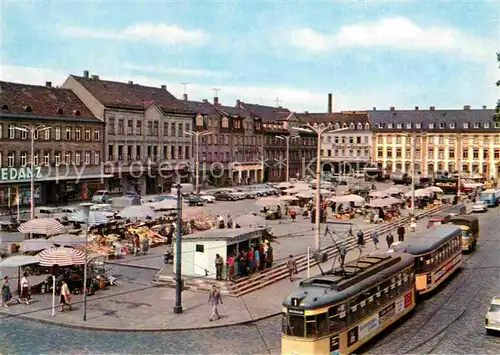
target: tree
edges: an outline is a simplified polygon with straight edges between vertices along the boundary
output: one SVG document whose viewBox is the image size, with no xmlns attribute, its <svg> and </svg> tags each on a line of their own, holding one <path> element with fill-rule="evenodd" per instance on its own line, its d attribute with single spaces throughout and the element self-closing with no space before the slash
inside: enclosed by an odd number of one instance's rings
<svg viewBox="0 0 500 355">
<path fill-rule="evenodd" d="M 497 102 L 495 111 L 496 111 L 494 120 L 497 122 L 500 122 L 500 99 L 498 99 Z M 497 52 L 497 63 L 499 63 L 499 68 L 500 66 L 500 52 Z M 496 83 L 496 86 L 499 87 L 500 85 L 500 81 L 499 79 Z"/>
</svg>

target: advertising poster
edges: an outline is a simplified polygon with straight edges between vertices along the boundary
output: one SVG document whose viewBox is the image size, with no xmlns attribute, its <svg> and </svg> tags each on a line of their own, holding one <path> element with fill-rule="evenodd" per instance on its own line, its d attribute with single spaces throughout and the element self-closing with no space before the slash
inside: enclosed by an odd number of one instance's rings
<svg viewBox="0 0 500 355">
<path fill-rule="evenodd" d="M 396 312 L 396 303 L 393 302 L 379 311 L 379 317 L 380 323 L 382 323 L 390 319 L 395 316 Z"/>
<path fill-rule="evenodd" d="M 358 341 L 359 336 L 358 327 L 356 327 L 349 330 L 348 335 L 348 346 L 350 346 L 354 344 Z"/>
</svg>

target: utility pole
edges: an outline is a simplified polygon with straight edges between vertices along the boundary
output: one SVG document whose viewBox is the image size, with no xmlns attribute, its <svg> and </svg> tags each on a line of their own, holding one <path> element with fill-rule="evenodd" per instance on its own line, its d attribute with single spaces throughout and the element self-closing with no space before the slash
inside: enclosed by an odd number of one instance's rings
<svg viewBox="0 0 500 355">
<path fill-rule="evenodd" d="M 206 131 L 185 131 L 184 134 L 190 136 L 194 137 L 195 143 L 195 188 L 196 194 L 199 194 L 199 140 L 200 136 L 204 136 L 213 134 L 209 131 L 204 130 Z"/>
<path fill-rule="evenodd" d="M 181 185 L 179 182 L 176 186 L 177 192 L 177 212 L 176 235 L 176 252 L 175 256 L 176 270 L 176 286 L 174 313 L 179 314 L 183 312 L 182 305 L 182 278 L 181 265 L 182 245 L 181 241 L 182 233 L 182 204 Z"/>
<path fill-rule="evenodd" d="M 283 100 L 280 100 L 278 96 L 277 96 L 275 100 L 276 108 L 279 108 L 283 102 Z"/>
<path fill-rule="evenodd" d="M 276 136 L 276 138 L 287 141 L 286 142 L 286 182 L 289 182 L 289 156 L 290 144 L 290 140 L 297 139 L 295 138 L 300 138 L 300 136 Z"/>
</svg>

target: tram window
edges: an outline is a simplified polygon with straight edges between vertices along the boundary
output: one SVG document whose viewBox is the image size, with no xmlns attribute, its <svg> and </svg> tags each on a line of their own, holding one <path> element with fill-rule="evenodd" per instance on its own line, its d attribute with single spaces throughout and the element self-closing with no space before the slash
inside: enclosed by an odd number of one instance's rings
<svg viewBox="0 0 500 355">
<path fill-rule="evenodd" d="M 313 338 L 317 336 L 317 329 L 316 316 L 306 316 L 305 323 L 306 321 L 306 337 L 309 338 Z"/>
<path fill-rule="evenodd" d="M 346 326 L 346 321 L 345 312 L 340 312 L 340 309 L 337 307 L 331 307 L 329 310 L 328 315 L 329 319 L 328 323 L 329 333 L 333 333 L 338 332 L 345 328 Z M 345 315 L 341 318 L 341 314 Z"/>
<path fill-rule="evenodd" d="M 328 316 L 326 312 L 325 313 L 319 314 L 316 316 L 317 328 L 317 335 L 318 337 L 325 336 L 328 332 Z"/>
<path fill-rule="evenodd" d="M 292 336 L 303 337 L 304 337 L 304 316 L 296 315 L 289 315 L 287 327 L 287 333 L 285 333 Z"/>
<path fill-rule="evenodd" d="M 287 334 L 287 315 L 286 313 L 282 313 L 282 332 L 283 334 Z"/>
</svg>

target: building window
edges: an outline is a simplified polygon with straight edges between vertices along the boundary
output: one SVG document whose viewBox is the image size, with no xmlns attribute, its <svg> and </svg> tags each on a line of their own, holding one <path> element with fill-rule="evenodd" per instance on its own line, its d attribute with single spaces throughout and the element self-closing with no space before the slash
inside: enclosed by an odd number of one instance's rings
<svg viewBox="0 0 500 355">
<path fill-rule="evenodd" d="M 148 121 L 147 124 L 147 134 L 148 136 L 152 136 L 153 134 L 153 123 L 152 121 Z"/>
<path fill-rule="evenodd" d="M 35 152 L 34 155 L 33 160 L 34 160 L 33 162 L 34 166 L 38 166 L 39 164 L 39 154 L 40 154 L 39 152 Z"/>
<path fill-rule="evenodd" d="M 387 144 L 392 144 L 392 136 L 387 136 Z"/>
<path fill-rule="evenodd" d="M 392 158 L 392 148 L 387 148 L 387 152 L 386 154 L 387 158 Z"/>
<path fill-rule="evenodd" d="M 223 117 L 222 120 L 222 124 L 221 122 L 222 128 L 229 128 L 229 119 L 227 117 Z"/>
<path fill-rule="evenodd" d="M 378 137 L 377 140 L 378 145 L 379 144 L 383 144 L 383 137 Z"/>
<path fill-rule="evenodd" d="M 119 119 L 118 122 L 118 133 L 119 135 L 123 135 L 124 133 L 124 121 L 123 119 Z"/>
<path fill-rule="evenodd" d="M 176 132 L 176 125 L 175 123 L 171 123 L 170 130 L 170 136 L 175 136 Z"/>
<path fill-rule="evenodd" d="M 8 167 L 14 167 L 15 161 L 15 154 L 14 152 L 10 152 L 9 154 L 8 152 Z"/>
<path fill-rule="evenodd" d="M 468 149 L 463 149 L 462 156 L 463 159 L 468 159 Z"/>
<path fill-rule="evenodd" d="M 81 156 L 79 152 L 75 152 L 77 153 L 74 153 L 75 157 L 75 165 L 80 165 L 81 163 Z"/>
<path fill-rule="evenodd" d="M 420 150 L 416 150 L 415 153 L 415 159 L 419 159 L 421 158 L 421 154 Z"/>
<path fill-rule="evenodd" d="M 464 122 L 463 124 L 463 128 L 466 129 L 470 128 L 469 127 L 469 126 L 468 122 Z"/>
<path fill-rule="evenodd" d="M 416 123 L 415 126 L 416 129 L 421 129 L 421 123 Z"/>
<path fill-rule="evenodd" d="M 127 133 L 128 135 L 132 135 L 133 133 L 133 120 L 128 120 L 127 125 Z"/>
<path fill-rule="evenodd" d="M 50 164 L 50 153 L 46 152 L 44 154 L 44 164 L 45 166 L 49 166 Z"/>
<path fill-rule="evenodd" d="M 474 124 L 474 128 L 477 128 L 475 129 L 480 128 L 480 123 L 476 122 Z"/>
<path fill-rule="evenodd" d="M 159 136 L 159 123 L 158 121 L 154 121 L 153 124 L 153 135 L 155 136 Z"/>
<path fill-rule="evenodd" d="M 402 129 L 402 124 L 400 123 L 397 124 L 397 129 Z"/>
<path fill-rule="evenodd" d="M 38 140 L 39 138 L 39 130 L 34 130 L 33 133 L 33 138 L 34 140 Z"/>
<path fill-rule="evenodd" d="M 483 159 L 486 159 L 484 160 L 488 159 L 488 151 L 487 149 L 483 149 Z"/>
<path fill-rule="evenodd" d="M 397 148 L 396 151 L 396 158 L 401 158 L 402 156 L 402 152 L 401 148 Z"/>
<path fill-rule="evenodd" d="M 142 135 L 142 123 L 141 121 L 137 121 L 136 124 L 136 135 Z"/>
<path fill-rule="evenodd" d="M 412 127 L 412 123 L 407 123 L 406 126 L 407 129 L 411 129 Z"/>
<path fill-rule="evenodd" d="M 183 125 L 184 124 L 180 123 L 178 125 L 178 131 L 177 133 L 178 137 L 182 137 L 184 133 L 183 130 Z"/>
<path fill-rule="evenodd" d="M 59 166 L 60 164 L 61 157 L 61 153 L 60 152 L 56 152 L 54 155 L 55 162 L 55 166 Z"/>
<path fill-rule="evenodd" d="M 64 162 L 66 165 L 70 165 L 71 163 L 71 152 L 65 152 L 64 161 Z"/>
<path fill-rule="evenodd" d="M 355 125 L 356 124 L 352 123 L 350 125 L 350 130 L 354 130 L 355 129 Z"/>
<path fill-rule="evenodd" d="M 495 149 L 494 152 L 494 158 L 496 159 L 500 159 L 500 149 Z"/>
<path fill-rule="evenodd" d="M 198 115 L 196 118 L 196 125 L 201 127 L 202 125 L 203 127 L 203 117 L 202 115 Z"/>
<path fill-rule="evenodd" d="M 455 129 L 455 123 L 454 122 L 450 122 L 449 126 L 451 130 L 452 129 Z"/>
<path fill-rule="evenodd" d="M 392 123 L 388 123 L 387 126 L 388 129 L 392 129 L 393 128 L 393 124 Z"/>
<path fill-rule="evenodd" d="M 473 159 L 478 159 L 479 157 L 479 153 L 478 149 L 473 149 Z"/>
<path fill-rule="evenodd" d="M 20 155 L 20 165 L 24 167 L 25 166 L 27 165 L 27 154 L 26 152 L 22 152 Z"/>
<path fill-rule="evenodd" d="M 428 159 L 434 159 L 434 151 L 433 149 L 429 149 L 428 154 Z"/>
<path fill-rule="evenodd" d="M 185 159 L 190 159 L 190 148 L 191 147 L 187 146 L 185 148 Z"/>
<path fill-rule="evenodd" d="M 164 122 L 163 127 L 163 136 L 168 136 L 168 122 Z"/>
<path fill-rule="evenodd" d="M 85 165 L 90 165 L 91 163 L 91 159 L 90 152 L 85 152 Z"/>
<path fill-rule="evenodd" d="M 442 145 L 443 143 L 444 145 L 444 138 L 442 137 L 438 137 L 438 144 Z"/>
<path fill-rule="evenodd" d="M 380 129 L 384 128 L 384 124 L 382 123 L 378 123 L 378 128 Z"/>
<path fill-rule="evenodd" d="M 233 124 L 234 124 L 234 128 L 239 129 L 241 128 L 241 123 L 240 121 L 236 119 Z"/>
<path fill-rule="evenodd" d="M 81 130 L 80 128 L 76 128 L 75 131 L 75 140 L 81 140 Z"/>
<path fill-rule="evenodd" d="M 488 122 L 484 122 L 483 126 L 485 129 L 489 129 L 490 127 L 490 123 Z"/>
<path fill-rule="evenodd" d="M 175 148 L 174 146 L 170 146 L 170 159 L 175 159 Z"/>
<path fill-rule="evenodd" d="M 444 159 L 444 151 L 441 147 L 438 151 L 438 159 Z"/>
<path fill-rule="evenodd" d="M 28 138 L 28 132 L 26 130 L 22 130 L 21 133 L 21 139 L 25 140 L 26 139 Z M 25 128 L 24 126 L 23 128 Z"/>
<path fill-rule="evenodd" d="M 429 129 L 434 129 L 434 123 L 429 123 Z"/>
<path fill-rule="evenodd" d="M 402 143 L 402 137 L 400 136 L 396 136 L 396 144 L 398 144 L 398 145 Z"/>
<path fill-rule="evenodd" d="M 50 131 L 52 130 L 48 129 L 44 131 L 44 139 L 46 140 L 50 140 Z"/>
<path fill-rule="evenodd" d="M 230 136 L 226 135 L 224 137 L 225 143 L 224 141 L 225 145 L 229 145 L 229 137 Z"/>
<path fill-rule="evenodd" d="M 108 121 L 108 133 L 112 135 L 116 134 L 115 133 L 115 121 L 114 117 L 110 117 Z"/>
<path fill-rule="evenodd" d="M 66 131 L 64 132 L 66 132 L 65 139 L 67 140 L 71 140 L 71 129 L 70 127 L 66 127 Z"/>
<path fill-rule="evenodd" d="M 445 127 L 445 123 L 444 122 L 440 122 L 439 125 L 439 127 L 440 129 L 444 129 Z"/>
<path fill-rule="evenodd" d="M 4 138 L 3 137 L 3 126 L 4 125 L 0 124 L 0 139 Z"/>
<path fill-rule="evenodd" d="M 448 155 L 450 159 L 454 159 L 455 158 L 455 154 L 454 149 L 449 149 L 449 151 Z"/>
<path fill-rule="evenodd" d="M 94 163 L 95 165 L 99 165 L 100 163 L 100 153 L 98 152 L 94 152 Z"/>
</svg>

